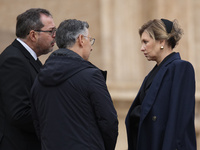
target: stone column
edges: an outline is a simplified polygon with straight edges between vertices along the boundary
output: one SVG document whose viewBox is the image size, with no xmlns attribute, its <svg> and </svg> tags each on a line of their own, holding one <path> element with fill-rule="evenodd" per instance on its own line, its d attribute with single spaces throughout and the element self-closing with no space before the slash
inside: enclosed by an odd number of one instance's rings
<svg viewBox="0 0 200 150">
<path fill-rule="evenodd" d="M 138 31 L 140 25 L 139 16 L 140 16 L 139 12 L 139 8 L 136 1 L 130 0 L 126 0 L 126 2 L 119 0 L 101 0 L 101 25 L 102 33 L 101 31 L 102 51 L 102 56 L 105 69 L 109 70 L 108 75 L 108 84 L 114 99 L 118 99 L 122 100 L 127 99 L 132 99 L 135 95 L 134 89 L 137 89 L 144 77 L 144 68 L 143 68 L 145 60 L 144 61 L 143 55 L 140 51 L 140 41 Z"/>
</svg>

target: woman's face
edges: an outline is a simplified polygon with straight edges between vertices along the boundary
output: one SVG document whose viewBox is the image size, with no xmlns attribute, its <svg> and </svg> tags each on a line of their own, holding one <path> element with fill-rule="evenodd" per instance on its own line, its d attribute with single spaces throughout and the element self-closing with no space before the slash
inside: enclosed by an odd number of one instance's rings
<svg viewBox="0 0 200 150">
<path fill-rule="evenodd" d="M 148 61 L 154 61 L 158 62 L 161 52 L 161 42 L 153 39 L 153 38 L 150 37 L 149 33 L 148 33 L 145 31 L 144 31 L 141 36 L 141 44 L 142 42 L 141 50 L 144 54 Z"/>
</svg>

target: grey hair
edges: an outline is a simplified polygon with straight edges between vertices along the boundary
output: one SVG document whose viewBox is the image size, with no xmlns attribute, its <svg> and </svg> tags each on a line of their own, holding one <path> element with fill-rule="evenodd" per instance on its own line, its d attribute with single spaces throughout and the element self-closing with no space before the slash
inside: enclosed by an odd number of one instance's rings
<svg viewBox="0 0 200 150">
<path fill-rule="evenodd" d="M 73 46 L 75 44 L 76 40 L 80 34 L 87 36 L 88 35 L 88 31 L 89 25 L 87 22 L 74 19 L 69 19 L 67 20 L 63 20 L 65 21 L 61 22 L 57 30 L 56 35 L 56 43 L 59 48 L 69 48 Z"/>
</svg>

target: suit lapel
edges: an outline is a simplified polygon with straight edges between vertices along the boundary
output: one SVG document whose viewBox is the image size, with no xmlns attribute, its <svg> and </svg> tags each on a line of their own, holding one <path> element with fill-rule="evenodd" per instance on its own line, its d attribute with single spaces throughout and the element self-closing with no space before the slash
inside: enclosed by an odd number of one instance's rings
<svg viewBox="0 0 200 150">
<path fill-rule="evenodd" d="M 162 79 L 166 71 L 166 68 L 161 67 L 159 71 L 154 79 L 154 80 L 151 85 L 151 86 L 148 91 L 143 101 L 142 107 L 141 110 L 142 110 L 141 117 L 141 123 L 147 115 L 153 105 L 154 102 L 156 98 L 157 93 L 161 84 Z"/>
<path fill-rule="evenodd" d="M 41 67 L 42 67 L 42 64 L 39 60 L 39 59 L 35 61 L 34 59 L 29 59 L 31 64 L 35 69 L 37 73 L 39 72 Z"/>
<path fill-rule="evenodd" d="M 36 71 L 38 73 L 39 72 L 41 67 L 42 67 L 42 64 L 39 59 L 36 61 L 35 60 L 32 56 L 24 47 L 21 43 L 16 40 L 12 43 L 13 45 L 13 46 L 17 47 L 29 61 L 30 63 Z"/>
</svg>

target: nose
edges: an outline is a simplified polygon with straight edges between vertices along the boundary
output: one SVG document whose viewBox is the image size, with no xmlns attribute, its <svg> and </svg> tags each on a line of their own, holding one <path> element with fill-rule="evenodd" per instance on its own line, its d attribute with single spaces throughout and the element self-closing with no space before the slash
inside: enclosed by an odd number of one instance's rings
<svg viewBox="0 0 200 150">
<path fill-rule="evenodd" d="M 145 49 L 144 45 L 142 45 L 140 50 L 143 52 Z"/>
<path fill-rule="evenodd" d="M 55 38 L 56 37 L 56 33 L 55 32 L 52 36 L 52 38 Z"/>
</svg>

